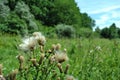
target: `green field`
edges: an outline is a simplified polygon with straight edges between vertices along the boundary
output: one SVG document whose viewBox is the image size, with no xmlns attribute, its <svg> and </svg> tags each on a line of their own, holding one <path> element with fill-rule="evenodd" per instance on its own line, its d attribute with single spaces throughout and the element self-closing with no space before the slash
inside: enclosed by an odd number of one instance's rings
<svg viewBox="0 0 120 80">
<path fill-rule="evenodd" d="M 69 75 L 73 75 L 76 79 L 81 80 L 119 80 L 120 78 L 120 57 L 120 40 L 118 39 L 113 40 L 103 39 L 87 39 L 83 38 L 79 39 L 50 39 L 48 37 L 45 46 L 45 48 L 46 50 L 50 48 L 52 44 L 60 43 L 62 46 L 62 51 L 65 47 L 67 49 L 67 53 L 69 57 L 69 61 L 67 63 L 71 64 L 68 72 Z M 16 58 L 17 55 L 22 53 L 17 49 L 17 48 L 20 43 L 20 41 L 21 37 L 19 36 L 4 35 L 0 35 L 0 64 L 3 64 L 3 74 L 6 75 L 12 71 L 13 70 L 19 67 L 19 63 L 17 59 Z"/>
</svg>

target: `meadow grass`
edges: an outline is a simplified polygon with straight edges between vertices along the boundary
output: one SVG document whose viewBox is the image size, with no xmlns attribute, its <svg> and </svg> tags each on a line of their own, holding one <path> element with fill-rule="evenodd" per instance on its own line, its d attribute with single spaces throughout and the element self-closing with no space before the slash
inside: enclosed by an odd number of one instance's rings
<svg viewBox="0 0 120 80">
<path fill-rule="evenodd" d="M 118 39 L 111 40 L 105 39 L 68 39 L 51 39 L 47 38 L 47 43 L 46 41 L 45 49 L 47 49 L 51 48 L 51 45 L 54 44 L 59 43 L 62 45 L 62 49 L 66 48 L 67 49 L 67 53 L 69 57 L 69 59 L 68 63 L 70 64 L 70 68 L 68 73 L 71 75 L 73 75 L 76 79 L 81 80 L 119 80 L 120 78 L 120 58 L 120 40 Z M 17 48 L 18 44 L 19 45 L 21 37 L 19 36 L 4 35 L 0 35 L 0 64 L 3 64 L 3 71 L 4 75 L 6 75 L 14 69 L 18 68 L 18 61 L 16 58 L 17 55 L 21 53 L 20 52 Z"/>
</svg>

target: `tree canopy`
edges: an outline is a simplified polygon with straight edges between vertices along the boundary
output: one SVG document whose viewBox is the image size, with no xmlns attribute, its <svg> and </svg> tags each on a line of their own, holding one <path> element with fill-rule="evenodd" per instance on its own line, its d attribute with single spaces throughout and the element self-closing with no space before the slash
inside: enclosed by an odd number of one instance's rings
<svg viewBox="0 0 120 80">
<path fill-rule="evenodd" d="M 5 1 L 0 1 L 0 20 L 1 18 L 0 23 L 2 25 L 6 25 L 7 27 L 9 23 L 9 22 L 12 23 L 12 21 L 9 21 L 9 17 L 13 16 L 12 14 L 14 13 L 15 16 L 14 19 L 22 21 L 22 24 L 21 22 L 13 25 L 12 24 L 9 26 L 17 26 L 17 24 L 22 25 L 27 25 L 28 32 L 29 32 L 40 29 L 39 23 L 40 24 L 44 25 L 42 26 L 52 27 L 56 27 L 56 25 L 61 24 L 69 25 L 73 26 L 76 30 L 77 31 L 79 31 L 81 27 L 82 28 L 86 28 L 93 29 L 91 28 L 95 26 L 95 21 L 86 13 L 81 13 L 79 8 L 77 6 L 77 2 L 76 4 L 75 0 L 3 0 Z M 2 28 L 3 30 L 0 31 L 4 31 L 4 29 L 3 26 L 0 26 L 1 30 Z M 18 30 L 19 32 L 19 27 Z M 4 18 L 4 22 L 3 20 Z M 8 24 L 6 24 L 7 22 Z M 21 27 L 20 29 L 22 29 Z M 14 21 L 13 22 L 14 24 Z"/>
</svg>

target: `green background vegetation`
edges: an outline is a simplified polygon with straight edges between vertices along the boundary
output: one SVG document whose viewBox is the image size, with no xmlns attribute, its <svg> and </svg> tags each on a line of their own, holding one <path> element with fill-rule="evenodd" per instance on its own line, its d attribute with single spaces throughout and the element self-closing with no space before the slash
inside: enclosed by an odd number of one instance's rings
<svg viewBox="0 0 120 80">
<path fill-rule="evenodd" d="M 50 48 L 51 44 L 60 43 L 63 47 L 67 48 L 68 55 L 70 59 L 69 61 L 70 65 L 70 68 L 69 73 L 74 76 L 79 80 L 116 80 L 120 79 L 120 75 L 119 77 L 120 71 L 120 50 L 119 52 L 120 47 L 119 44 L 120 44 L 119 40 L 120 36 L 120 29 L 116 26 L 114 22 L 109 26 L 102 29 L 96 28 L 94 32 L 93 29 L 94 25 L 95 27 L 95 20 L 94 20 L 86 13 L 81 13 L 80 10 L 74 0 L 0 0 L 0 64 L 2 63 L 4 66 L 3 70 L 4 74 L 5 75 L 6 75 L 12 70 L 18 68 L 18 61 L 16 60 L 16 56 L 20 53 L 18 49 L 17 48 L 20 42 L 21 38 L 25 36 L 30 34 L 35 31 L 39 31 L 43 33 L 46 37 L 47 39 L 46 48 Z M 99 47 L 101 48 L 99 51 Z"/>
</svg>

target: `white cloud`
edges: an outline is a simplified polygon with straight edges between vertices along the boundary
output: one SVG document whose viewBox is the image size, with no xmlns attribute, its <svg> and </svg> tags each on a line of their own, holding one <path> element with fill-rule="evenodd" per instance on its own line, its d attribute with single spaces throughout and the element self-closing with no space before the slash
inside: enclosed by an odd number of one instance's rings
<svg viewBox="0 0 120 80">
<path fill-rule="evenodd" d="M 87 12 L 89 16 L 91 16 L 96 22 L 96 26 L 99 26 L 101 28 L 108 27 L 113 23 L 115 23 L 117 27 L 120 27 L 120 3 L 119 5 L 120 1 L 120 0 L 115 0 L 117 1 L 111 0 L 98 0 L 94 1 L 90 0 L 74 0 L 77 2 L 81 12 Z"/>
<path fill-rule="evenodd" d="M 98 19 L 96 19 L 96 24 L 102 25 L 100 24 L 105 24 L 108 19 L 109 21 L 109 16 L 107 15 L 103 15 Z"/>
<path fill-rule="evenodd" d="M 101 16 L 101 13 L 97 19 L 96 17 L 96 25 L 99 26 L 101 27 L 99 28 L 108 27 L 113 23 L 115 23 L 117 27 L 120 27 L 120 11 L 116 10 L 115 10 L 111 11 L 112 12 L 102 14 Z"/>
<path fill-rule="evenodd" d="M 98 10 L 98 9 L 95 11 L 87 12 L 90 14 L 97 14 L 102 13 L 109 12 L 113 10 L 118 9 L 120 8 L 120 5 L 115 5 L 117 6 L 111 6 L 104 8 Z"/>
</svg>

